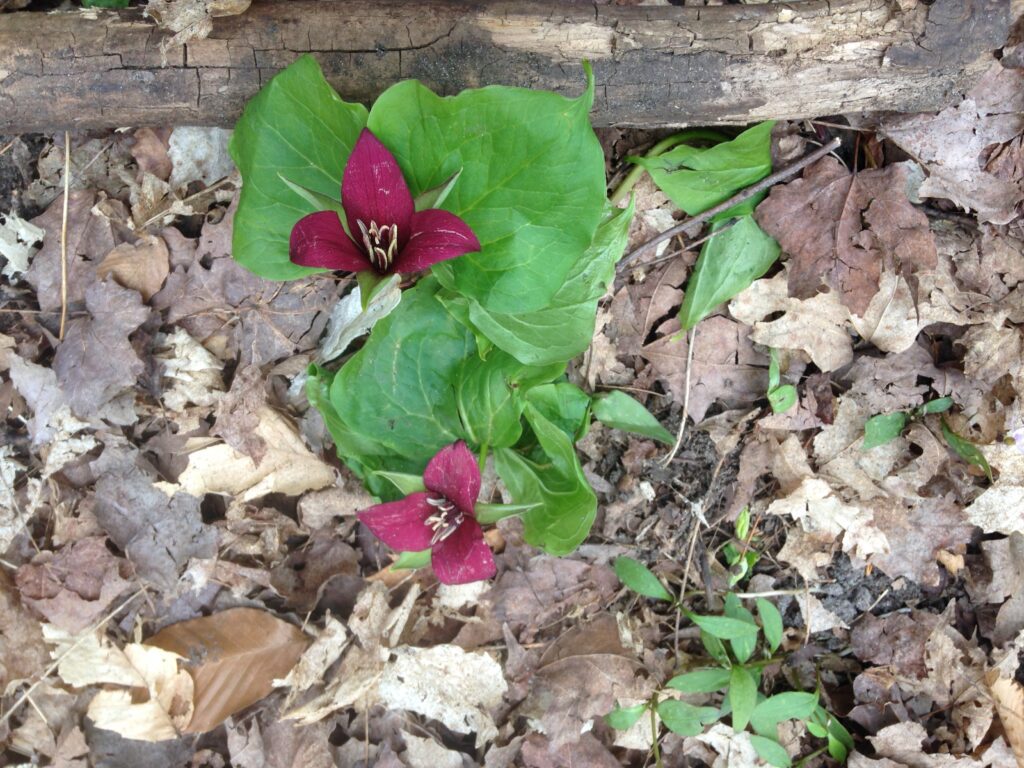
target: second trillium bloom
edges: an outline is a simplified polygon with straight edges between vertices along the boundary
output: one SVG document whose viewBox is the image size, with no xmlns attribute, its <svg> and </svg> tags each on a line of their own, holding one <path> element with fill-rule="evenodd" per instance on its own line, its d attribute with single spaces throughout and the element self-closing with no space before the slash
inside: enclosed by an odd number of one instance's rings
<svg viewBox="0 0 1024 768">
<path fill-rule="evenodd" d="M 493 556 L 484 539 L 482 529 L 475 516 L 475 504 L 481 488 L 481 475 L 475 458 L 464 442 L 460 441 L 442 449 L 428 463 L 423 475 L 423 481 L 426 491 L 413 493 L 399 501 L 376 505 L 358 513 L 358 519 L 389 547 L 399 551 L 419 551 L 430 549 L 433 570 L 441 582 L 447 584 L 462 584 L 489 578 L 497 572 Z"/>
<path fill-rule="evenodd" d="M 437 208 L 415 212 L 414 201 L 396 159 L 369 130 L 364 128 L 352 151 L 343 174 L 341 197 L 348 229 L 347 233 L 335 211 L 322 211 L 305 216 L 293 228 L 290 239 L 290 259 L 297 265 L 355 272 L 371 270 L 379 274 L 419 272 L 439 262 L 480 250 L 480 243 L 467 224 L 454 214 Z"/>
</svg>

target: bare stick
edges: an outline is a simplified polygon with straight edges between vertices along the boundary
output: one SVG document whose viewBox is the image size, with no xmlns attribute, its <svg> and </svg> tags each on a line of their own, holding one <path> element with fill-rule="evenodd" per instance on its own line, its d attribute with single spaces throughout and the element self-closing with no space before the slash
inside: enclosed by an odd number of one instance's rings
<svg viewBox="0 0 1024 768">
<path fill-rule="evenodd" d="M 691 375 L 697 326 L 696 325 L 689 333 L 687 357 L 687 363 L 684 388 L 683 409 L 681 420 L 674 445 L 668 455 L 662 460 L 662 465 L 666 467 L 674 460 L 682 444 L 688 417 Z"/>
<path fill-rule="evenodd" d="M 704 223 L 728 209 L 793 176 L 809 165 L 832 152 L 841 145 L 841 140 L 835 137 L 832 141 L 783 169 L 766 177 L 755 184 L 741 191 L 728 200 L 669 229 L 636 248 L 620 261 L 620 266 L 624 266 L 646 251 L 671 238 L 680 235 L 691 238 L 697 234 Z"/>
<path fill-rule="evenodd" d="M 61 313 L 58 339 L 63 342 L 67 317 L 67 280 L 68 276 L 67 261 L 67 228 L 69 204 L 70 178 L 70 145 L 69 132 L 65 130 L 65 154 L 64 193 L 61 232 Z"/>
</svg>

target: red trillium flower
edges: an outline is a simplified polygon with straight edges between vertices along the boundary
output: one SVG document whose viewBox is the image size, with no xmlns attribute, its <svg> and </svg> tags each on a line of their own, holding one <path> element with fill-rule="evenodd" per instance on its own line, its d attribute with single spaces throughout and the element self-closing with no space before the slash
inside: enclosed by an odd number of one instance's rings
<svg viewBox="0 0 1024 768">
<path fill-rule="evenodd" d="M 428 463 L 423 475 L 426 491 L 414 493 L 399 501 L 376 505 L 358 513 L 358 519 L 389 547 L 399 551 L 413 551 L 432 550 L 431 563 L 438 580 L 446 584 L 460 584 L 487 579 L 495 574 L 496 568 L 492 553 L 484 540 L 483 532 L 475 516 L 474 508 L 481 485 L 481 475 L 475 458 L 462 440 L 442 449 Z"/>
<path fill-rule="evenodd" d="M 465 222 L 450 212 L 438 209 L 415 211 L 413 198 L 395 158 L 369 130 L 364 129 L 354 147 L 344 170 L 341 191 L 341 199 L 348 225 L 347 233 L 335 211 L 323 211 L 304 216 L 293 228 L 290 239 L 290 259 L 297 265 L 355 272 L 372 270 L 378 273 L 416 273 L 442 261 L 480 250 L 479 241 Z"/>
</svg>

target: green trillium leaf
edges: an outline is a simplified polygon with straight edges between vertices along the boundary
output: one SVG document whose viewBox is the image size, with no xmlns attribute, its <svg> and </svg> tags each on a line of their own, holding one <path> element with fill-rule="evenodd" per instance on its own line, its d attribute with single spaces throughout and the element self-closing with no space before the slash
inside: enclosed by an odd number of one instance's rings
<svg viewBox="0 0 1024 768">
<path fill-rule="evenodd" d="M 280 72 L 248 103 L 231 139 L 230 152 L 244 182 L 233 226 L 233 255 L 241 264 L 262 277 L 277 280 L 293 279 L 319 271 L 291 264 L 288 251 L 289 238 L 294 224 L 305 215 L 323 209 L 295 187 L 333 199 L 339 197 L 343 170 L 349 154 L 366 122 L 368 113 L 364 106 L 342 101 L 324 78 L 315 59 L 306 54 Z"/>
<path fill-rule="evenodd" d="M 595 396 L 592 407 L 594 418 L 609 426 L 658 440 L 663 443 L 670 445 L 674 442 L 674 438 L 641 403 L 622 391 L 616 390 L 611 392 Z"/>
</svg>

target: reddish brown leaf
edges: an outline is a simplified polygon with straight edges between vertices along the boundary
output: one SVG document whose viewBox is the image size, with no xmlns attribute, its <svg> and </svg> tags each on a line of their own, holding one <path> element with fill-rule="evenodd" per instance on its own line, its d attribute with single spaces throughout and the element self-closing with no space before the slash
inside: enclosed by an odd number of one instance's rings
<svg viewBox="0 0 1024 768">
<path fill-rule="evenodd" d="M 872 297 L 877 293 L 883 268 L 898 271 L 911 281 L 916 270 L 934 268 L 937 262 L 937 251 L 925 215 L 912 206 L 906 196 L 907 170 L 899 165 L 852 174 L 834 158 L 826 157 L 806 169 L 802 178 L 773 189 L 769 197 L 756 211 L 757 222 L 775 238 L 790 256 L 789 283 L 790 295 L 807 299 L 827 288 L 838 293 L 843 303 L 855 314 L 863 315 Z"/>
<path fill-rule="evenodd" d="M 307 646 L 309 640 L 301 630 L 267 612 L 249 608 L 234 608 L 216 614 L 171 625 L 150 638 L 146 643 L 178 654 L 188 660 L 187 667 L 195 683 L 194 716 L 183 732 L 199 733 L 211 730 L 229 716 L 255 703 L 271 692 L 273 679 L 285 677 Z"/>
</svg>

